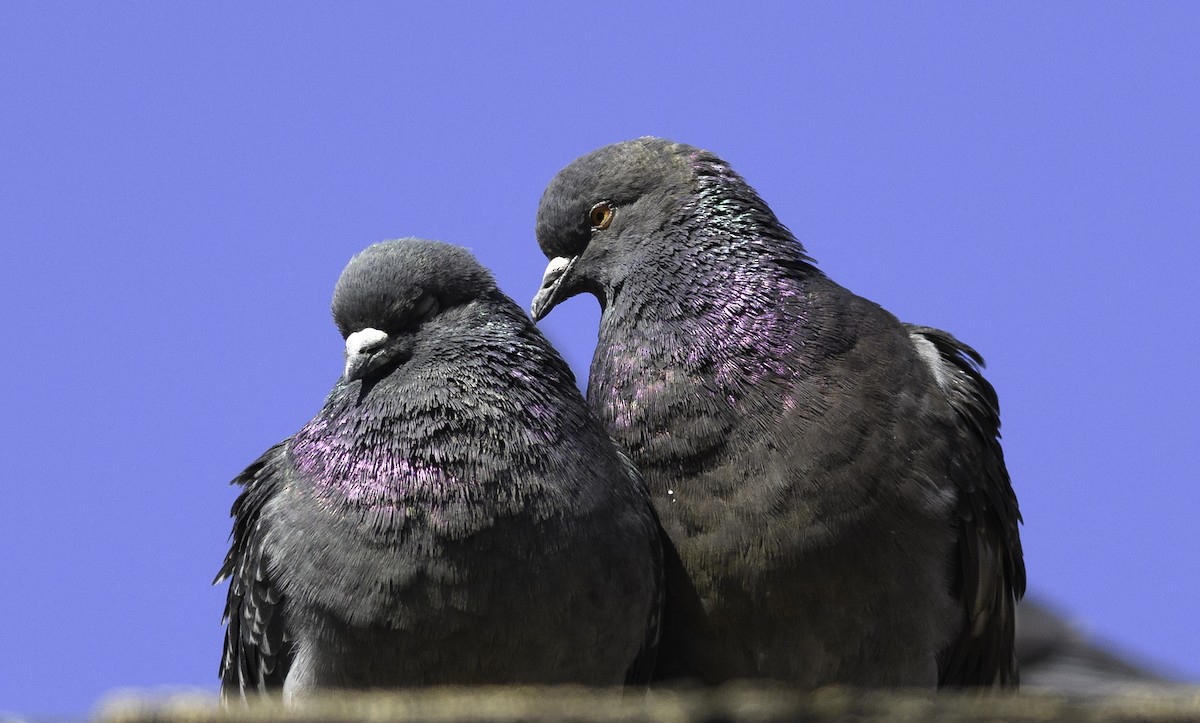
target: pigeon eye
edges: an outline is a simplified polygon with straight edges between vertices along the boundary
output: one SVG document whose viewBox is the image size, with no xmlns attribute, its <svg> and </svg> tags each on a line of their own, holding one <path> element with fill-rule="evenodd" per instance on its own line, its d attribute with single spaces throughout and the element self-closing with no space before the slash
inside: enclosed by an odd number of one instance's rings
<svg viewBox="0 0 1200 723">
<path fill-rule="evenodd" d="M 440 305 L 436 297 L 431 294 L 426 294 L 417 301 L 411 313 L 410 318 L 414 323 L 420 323 L 435 315 L 440 309 Z"/>
<path fill-rule="evenodd" d="M 589 218 L 591 225 L 594 230 L 601 230 L 607 228 L 611 223 L 613 218 L 614 212 L 609 203 L 602 201 L 594 205 L 589 212 Z"/>
</svg>

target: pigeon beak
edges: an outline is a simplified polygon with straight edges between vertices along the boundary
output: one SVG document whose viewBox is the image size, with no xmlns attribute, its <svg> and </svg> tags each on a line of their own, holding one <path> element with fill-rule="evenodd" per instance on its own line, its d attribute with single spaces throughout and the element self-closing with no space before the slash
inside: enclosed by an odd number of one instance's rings
<svg viewBox="0 0 1200 723">
<path fill-rule="evenodd" d="M 556 257 L 551 259 L 546 268 L 542 281 L 541 287 L 535 296 L 531 304 L 531 314 L 534 321 L 538 321 L 545 317 L 563 298 L 564 282 L 580 256 L 572 257 Z"/>
<path fill-rule="evenodd" d="M 343 381 L 350 381 L 361 378 L 369 369 L 376 352 L 383 348 L 389 337 L 385 332 L 372 328 L 367 328 L 350 334 L 346 339 L 345 354 L 345 364 L 343 376 Z"/>
</svg>

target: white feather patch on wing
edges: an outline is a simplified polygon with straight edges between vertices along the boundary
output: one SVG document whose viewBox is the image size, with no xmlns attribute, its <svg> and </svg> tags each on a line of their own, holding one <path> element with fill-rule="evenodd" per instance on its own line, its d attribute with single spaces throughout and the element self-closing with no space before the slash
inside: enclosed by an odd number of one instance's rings
<svg viewBox="0 0 1200 723">
<path fill-rule="evenodd" d="M 921 334 L 910 333 L 910 337 L 913 341 L 920 356 L 929 366 L 939 387 L 945 391 L 948 387 L 948 382 L 943 365 L 943 360 L 935 345 Z"/>
</svg>

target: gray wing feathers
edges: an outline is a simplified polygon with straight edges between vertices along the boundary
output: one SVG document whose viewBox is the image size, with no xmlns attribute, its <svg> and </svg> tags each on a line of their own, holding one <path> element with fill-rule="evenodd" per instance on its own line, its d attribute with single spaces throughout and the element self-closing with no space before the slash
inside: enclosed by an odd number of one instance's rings
<svg viewBox="0 0 1200 723">
<path fill-rule="evenodd" d="M 263 547 L 263 531 L 262 507 L 271 497 L 280 483 L 281 467 L 286 450 L 286 441 L 272 447 L 232 481 L 243 488 L 230 511 L 234 521 L 230 549 L 213 584 L 230 579 L 223 619 L 227 627 L 219 673 L 222 683 L 222 699 L 244 697 L 248 691 L 267 692 L 281 690 L 293 657 L 281 612 L 281 595 L 269 572 L 267 554 Z"/>
<path fill-rule="evenodd" d="M 1016 603 L 1024 594 L 1026 581 L 1018 525 L 1021 519 L 999 441 L 999 408 L 995 391 L 982 374 L 983 359 L 976 351 L 936 328 L 905 325 L 921 353 L 934 367 L 935 377 L 954 410 L 958 432 L 950 472 L 958 492 L 956 519 L 959 528 L 950 577 L 953 593 L 960 599 L 965 617 L 964 627 L 939 660 L 939 685 L 1017 685 L 1019 675 L 1013 641 Z"/>
</svg>

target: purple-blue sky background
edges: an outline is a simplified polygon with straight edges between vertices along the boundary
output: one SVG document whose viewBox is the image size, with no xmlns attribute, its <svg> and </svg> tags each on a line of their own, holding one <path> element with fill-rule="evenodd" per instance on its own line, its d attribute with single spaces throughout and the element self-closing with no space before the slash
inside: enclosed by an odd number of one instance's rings
<svg viewBox="0 0 1200 723">
<path fill-rule="evenodd" d="M 1092 631 L 1186 679 L 1200 679 L 1200 557 L 1196 535 L 1199 375 L 1195 372 L 1200 301 L 1200 5 L 1194 3 L 920 4 L 696 4 L 305 4 L 7 2 L 0 5 L 0 283 L 3 470 L 0 510 L 0 710 L 80 714 L 114 686 L 216 685 L 224 589 L 208 586 L 226 549 L 231 478 L 268 446 L 298 429 L 317 409 L 341 368 L 341 343 L 327 312 L 333 284 L 351 254 L 380 239 L 414 234 L 467 245 L 495 272 L 503 288 L 526 306 L 545 267 L 531 232 L 540 191 L 560 167 L 599 145 L 649 133 L 714 149 L 754 184 L 831 276 L 907 320 L 946 328 L 983 352 L 1002 401 L 1006 454 L 1025 517 L 1024 540 L 1032 590 L 1077 615 Z M 545 325 L 583 381 L 595 339 L 596 303 L 581 297 L 557 309 Z"/>
</svg>

